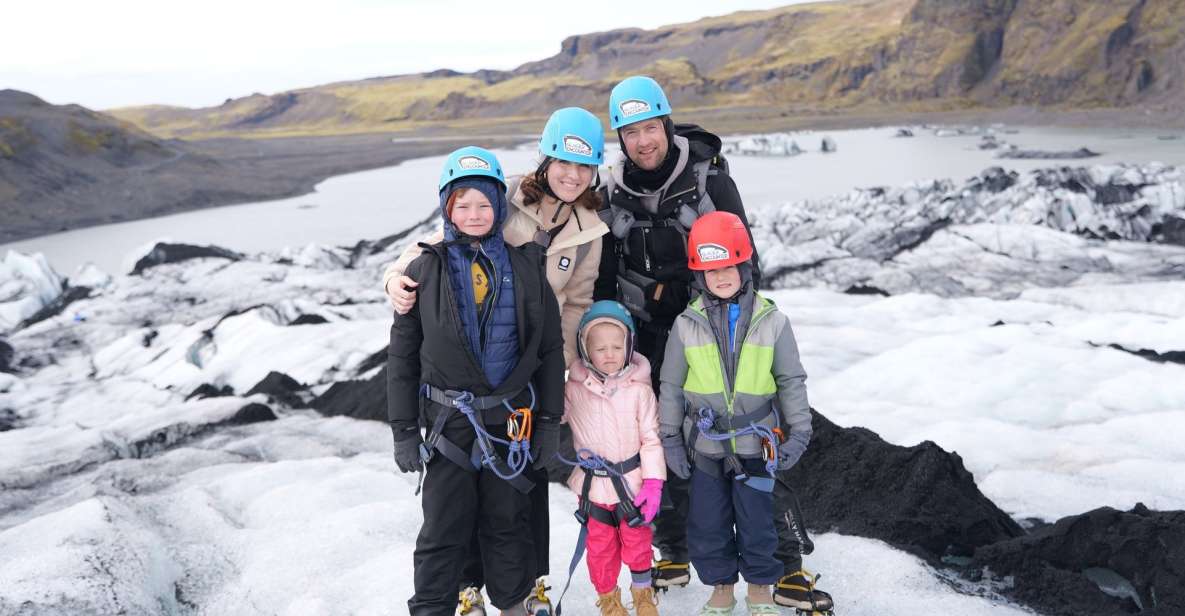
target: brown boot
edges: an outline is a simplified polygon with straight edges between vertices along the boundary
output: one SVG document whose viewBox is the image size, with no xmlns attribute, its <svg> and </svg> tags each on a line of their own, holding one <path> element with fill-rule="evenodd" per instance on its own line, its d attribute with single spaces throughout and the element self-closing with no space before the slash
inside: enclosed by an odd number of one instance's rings
<svg viewBox="0 0 1185 616">
<path fill-rule="evenodd" d="M 644 588 L 631 587 L 634 608 L 637 616 L 658 616 L 657 603 L 657 598 L 652 587 L 642 587 Z"/>
<path fill-rule="evenodd" d="M 600 608 L 600 612 L 601 616 L 630 616 L 628 612 L 621 601 L 620 588 L 616 588 L 610 592 L 598 595 L 596 606 Z"/>
</svg>

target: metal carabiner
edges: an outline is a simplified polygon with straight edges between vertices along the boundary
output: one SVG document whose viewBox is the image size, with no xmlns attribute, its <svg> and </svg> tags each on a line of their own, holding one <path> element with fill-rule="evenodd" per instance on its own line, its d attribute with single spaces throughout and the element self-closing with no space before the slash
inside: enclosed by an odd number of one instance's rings
<svg viewBox="0 0 1185 616">
<path fill-rule="evenodd" d="M 533 422 L 531 409 L 527 407 L 521 407 L 516 409 L 512 409 L 507 419 L 507 437 L 514 441 L 530 440 L 533 430 Z"/>
</svg>

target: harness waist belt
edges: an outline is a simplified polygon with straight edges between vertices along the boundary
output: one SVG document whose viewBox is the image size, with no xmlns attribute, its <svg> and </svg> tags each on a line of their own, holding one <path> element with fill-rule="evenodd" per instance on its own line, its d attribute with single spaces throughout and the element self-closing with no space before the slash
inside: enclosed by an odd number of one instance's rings
<svg viewBox="0 0 1185 616">
<path fill-rule="evenodd" d="M 453 390 L 442 389 L 423 382 L 421 389 L 421 394 L 430 400 L 442 405 L 451 407 L 455 406 L 455 402 L 464 392 Z M 515 399 L 524 390 L 520 390 L 504 396 L 493 395 L 487 396 L 476 396 L 467 404 L 474 409 L 484 411 L 497 407 L 505 410 L 503 401 Z"/>
<path fill-rule="evenodd" d="M 581 526 L 573 556 L 570 562 L 567 581 L 557 604 L 556 615 L 561 614 L 563 599 L 570 585 L 572 577 L 586 549 L 589 520 L 595 520 L 608 526 L 617 527 L 624 521 L 628 526 L 635 527 L 645 523 L 644 517 L 633 503 L 633 498 L 625 484 L 624 475 L 640 467 L 641 462 L 640 453 L 622 462 L 616 463 L 610 462 L 585 450 L 590 454 L 588 458 L 581 458 L 578 451 L 576 462 L 565 462 L 586 471 L 582 482 L 579 509 L 574 513 Z M 593 476 L 609 479 L 618 498 L 619 502 L 612 511 L 594 505 L 589 498 Z M 585 466 L 593 466 L 597 467 L 590 469 Z"/>
<path fill-rule="evenodd" d="M 737 456 L 727 456 L 722 459 L 714 459 L 693 451 L 693 464 L 696 469 L 716 479 L 724 479 L 730 476 L 740 481 L 751 488 L 763 492 L 773 492 L 775 481 L 773 477 L 755 476 L 745 471 L 738 461 L 742 459 L 754 459 Z"/>
<path fill-rule="evenodd" d="M 776 411 L 771 400 L 754 411 L 739 415 L 722 415 L 717 417 L 713 423 L 713 428 L 720 432 L 725 432 L 747 426 L 752 423 L 755 423 L 764 419 Z"/>
<path fill-rule="evenodd" d="M 440 389 L 425 383 L 421 388 L 421 395 L 445 407 L 436 415 L 425 441 L 421 446 L 420 457 L 425 468 L 437 451 L 457 466 L 476 472 L 487 467 L 522 493 L 529 493 L 536 485 L 521 472 L 530 462 L 529 457 L 518 471 L 493 451 L 493 440 L 506 441 L 495 439 L 480 431 L 480 426 L 475 426 L 476 437 L 470 451 L 466 452 L 443 435 L 444 428 L 454 412 L 458 412 L 458 401 L 468 397 L 465 393 Z M 474 397 L 465 403 L 487 425 L 500 425 L 505 423 L 510 413 L 510 404 L 503 402 L 518 395 L 522 390 L 504 398 L 496 398 L 492 396 Z M 511 457 L 515 456 L 514 449 L 519 443 L 511 443 Z M 532 402 L 529 407 L 534 408 L 534 390 L 530 389 Z M 529 455 L 528 449 L 517 455 Z M 529 440 L 522 444 L 529 449 Z"/>
</svg>

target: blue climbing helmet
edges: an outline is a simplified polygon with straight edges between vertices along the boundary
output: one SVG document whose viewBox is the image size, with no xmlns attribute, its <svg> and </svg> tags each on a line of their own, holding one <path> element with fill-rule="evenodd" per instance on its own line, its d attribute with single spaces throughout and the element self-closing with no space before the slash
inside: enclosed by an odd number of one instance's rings
<svg viewBox="0 0 1185 616">
<path fill-rule="evenodd" d="M 600 300 L 592 304 L 582 317 L 579 323 L 577 335 L 577 348 L 578 354 L 585 366 L 595 373 L 603 377 L 613 375 L 606 375 L 595 368 L 589 359 L 586 349 L 585 341 L 591 326 L 601 322 L 614 321 L 623 326 L 627 333 L 625 346 L 626 350 L 622 371 L 628 368 L 632 358 L 635 334 L 635 328 L 633 319 L 627 308 L 619 302 L 612 300 Z"/>
<path fill-rule="evenodd" d="M 448 156 L 441 174 L 437 190 L 442 190 L 450 183 L 458 179 L 466 177 L 489 177 L 500 183 L 505 190 L 506 183 L 502 167 L 495 155 L 488 150 L 475 146 L 466 146 L 454 151 Z"/>
<path fill-rule="evenodd" d="M 580 164 L 599 166 L 604 162 L 604 137 L 602 124 L 596 116 L 583 108 L 575 107 L 567 107 L 555 111 L 548 120 L 542 133 L 539 144 L 539 153 L 545 156 Z"/>
<path fill-rule="evenodd" d="M 647 119 L 670 115 L 671 109 L 667 98 L 661 87 L 654 79 L 644 76 L 631 76 L 617 84 L 610 93 L 609 107 L 610 127 L 615 130 L 623 126 Z"/>
</svg>

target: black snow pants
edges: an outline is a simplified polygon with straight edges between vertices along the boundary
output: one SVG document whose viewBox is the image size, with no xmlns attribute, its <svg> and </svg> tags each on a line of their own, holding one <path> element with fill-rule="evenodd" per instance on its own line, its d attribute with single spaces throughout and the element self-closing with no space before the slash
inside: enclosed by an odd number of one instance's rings
<svg viewBox="0 0 1185 616">
<path fill-rule="evenodd" d="M 548 477 L 546 470 L 536 472 L 532 469 L 527 474 L 536 484 L 530 495 L 531 502 L 529 519 L 534 545 L 536 564 L 536 577 L 549 575 L 549 500 Z M 480 545 L 475 531 L 472 538 L 467 562 L 462 573 L 459 590 L 472 586 L 480 588 L 484 586 L 484 572 Z"/>
<path fill-rule="evenodd" d="M 482 569 L 486 572 L 484 581 L 491 603 L 500 610 L 519 604 L 530 594 L 536 576 L 535 551 L 530 523 L 531 495 L 521 492 L 489 470 L 474 471 L 457 465 L 438 452 L 428 464 L 422 492 L 423 520 L 414 553 L 414 581 L 415 593 L 408 603 L 410 616 L 452 616 L 456 610 L 458 590 L 474 536 L 480 549 Z M 464 451 L 468 451 L 476 439 L 473 429 L 461 414 L 455 414 L 446 425 L 443 435 Z M 506 431 L 504 425 L 486 427 L 493 434 Z M 497 451 L 505 459 L 506 449 L 499 445 Z"/>
</svg>

